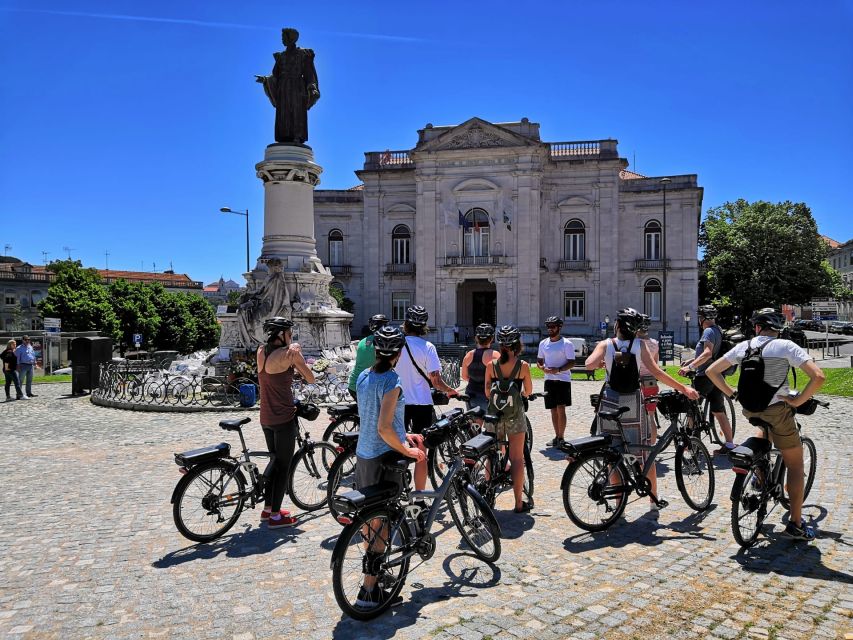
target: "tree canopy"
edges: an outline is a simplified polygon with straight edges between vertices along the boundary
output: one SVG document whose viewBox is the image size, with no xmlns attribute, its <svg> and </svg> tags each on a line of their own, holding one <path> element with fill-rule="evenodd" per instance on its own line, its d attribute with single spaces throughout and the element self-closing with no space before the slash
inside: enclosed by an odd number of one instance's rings
<svg viewBox="0 0 853 640">
<path fill-rule="evenodd" d="M 80 261 L 68 260 L 52 261 L 46 269 L 55 274 L 55 280 L 50 284 L 47 296 L 37 304 L 42 317 L 55 317 L 61 319 L 63 331 L 102 331 L 105 335 L 115 338 L 119 327 L 119 322 L 111 302 L 110 297 L 97 270 L 90 268 L 83 268 Z"/>
<path fill-rule="evenodd" d="M 830 295 L 832 284 L 830 276 L 822 264 L 827 254 L 827 246 L 821 238 L 809 207 L 803 203 L 772 203 L 761 201 L 751 203 L 741 199 L 709 210 L 700 230 L 700 245 L 704 250 L 709 294 L 715 304 L 729 308 L 733 314 L 746 317 L 755 309 L 770 306 L 778 308 L 783 304 L 807 304 L 816 296 Z"/>
</svg>

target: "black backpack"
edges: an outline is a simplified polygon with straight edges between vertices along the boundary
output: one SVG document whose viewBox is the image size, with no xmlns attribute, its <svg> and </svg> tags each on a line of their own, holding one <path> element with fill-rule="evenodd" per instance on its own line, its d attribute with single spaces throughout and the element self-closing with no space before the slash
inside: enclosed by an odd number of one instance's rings
<svg viewBox="0 0 853 640">
<path fill-rule="evenodd" d="M 640 387 L 640 379 L 636 355 L 632 353 L 632 349 L 634 342 L 634 338 L 631 339 L 626 352 L 619 351 L 615 338 L 611 340 L 614 350 L 614 355 L 613 362 L 608 380 L 609 387 L 613 390 L 621 394 L 625 394 L 636 392 Z"/>
<path fill-rule="evenodd" d="M 774 338 L 772 338 L 759 347 L 753 347 L 749 344 L 745 355 L 741 363 L 741 372 L 738 384 L 738 400 L 747 411 L 758 412 L 762 411 L 768 407 L 775 394 L 785 381 L 774 387 L 764 381 L 765 364 L 762 351 Z"/>
</svg>

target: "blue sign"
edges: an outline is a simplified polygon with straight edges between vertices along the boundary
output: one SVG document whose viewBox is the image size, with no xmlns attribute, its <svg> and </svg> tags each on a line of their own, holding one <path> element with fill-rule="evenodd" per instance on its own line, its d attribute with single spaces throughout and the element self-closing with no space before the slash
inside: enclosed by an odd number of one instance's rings
<svg viewBox="0 0 853 640">
<path fill-rule="evenodd" d="M 133 342 L 138 348 L 142 343 L 142 334 L 133 334 Z"/>
<path fill-rule="evenodd" d="M 834 314 L 830 315 L 826 315 L 822 314 L 816 319 L 818 319 L 822 321 L 836 321 L 838 318 L 838 316 Z"/>
<path fill-rule="evenodd" d="M 606 330 L 607 326 L 607 323 L 603 322 L 600 322 L 599 327 L 600 330 Z"/>
</svg>

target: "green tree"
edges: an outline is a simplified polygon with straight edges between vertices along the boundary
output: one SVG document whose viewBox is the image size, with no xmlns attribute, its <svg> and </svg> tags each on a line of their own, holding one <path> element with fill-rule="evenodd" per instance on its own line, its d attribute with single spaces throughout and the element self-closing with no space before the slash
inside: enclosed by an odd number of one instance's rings
<svg viewBox="0 0 853 640">
<path fill-rule="evenodd" d="M 153 340 L 155 348 L 161 350 L 175 350 L 182 354 L 193 352 L 197 339 L 197 330 L 189 306 L 186 295 L 166 291 L 159 283 L 152 285 L 155 293 L 155 305 L 161 321 Z"/>
<path fill-rule="evenodd" d="M 344 290 L 337 286 L 329 285 L 329 294 L 334 298 L 341 309 L 349 313 L 353 313 L 354 307 L 354 301 L 345 296 Z"/>
<path fill-rule="evenodd" d="M 142 333 L 146 348 L 159 331 L 160 321 L 155 300 L 155 290 L 149 283 L 129 282 L 120 278 L 109 287 L 110 300 L 119 323 L 116 339 L 122 351 L 133 344 L 133 334 Z"/>
<path fill-rule="evenodd" d="M 227 293 L 226 303 L 231 306 L 236 306 L 239 302 L 240 297 L 244 291 L 241 290 L 234 290 Z"/>
<path fill-rule="evenodd" d="M 804 203 L 772 203 L 761 201 L 751 203 L 741 199 L 709 210 L 700 230 L 700 245 L 704 250 L 709 292 L 715 303 L 744 318 L 756 309 L 768 306 L 779 307 L 783 304 L 806 304 L 815 296 L 829 295 L 831 284 L 829 275 L 822 265 L 828 251 L 819 234 L 810 210 Z"/>
<path fill-rule="evenodd" d="M 849 300 L 853 299 L 853 291 L 845 284 L 841 275 L 836 269 L 831 266 L 828 260 L 824 260 L 821 265 L 827 273 L 830 280 L 830 285 L 831 295 L 835 298 L 841 300 Z"/>
<path fill-rule="evenodd" d="M 193 346 L 193 351 L 213 348 L 219 344 L 220 331 L 221 327 L 216 318 L 214 309 L 208 304 L 206 300 L 197 294 L 181 294 L 187 298 L 187 305 L 189 313 L 195 325 L 195 342 Z"/>
<path fill-rule="evenodd" d="M 47 296 L 37 305 L 42 317 L 55 317 L 61 319 L 63 331 L 99 331 L 115 339 L 119 329 L 119 322 L 111 304 L 109 295 L 98 272 L 94 269 L 84 269 L 79 261 L 62 260 L 50 263 L 47 268 L 56 276 L 54 282 L 50 284 Z"/>
</svg>

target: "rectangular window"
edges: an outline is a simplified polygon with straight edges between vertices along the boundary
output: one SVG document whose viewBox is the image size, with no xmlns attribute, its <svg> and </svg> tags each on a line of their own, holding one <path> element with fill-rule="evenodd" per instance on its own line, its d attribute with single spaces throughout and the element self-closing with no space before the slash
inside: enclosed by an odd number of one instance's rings
<svg viewBox="0 0 853 640">
<path fill-rule="evenodd" d="M 569 234 L 565 234 L 564 239 L 565 242 L 564 249 L 565 260 L 570 261 L 578 261 L 585 260 L 585 248 L 584 243 L 585 239 L 585 235 L 581 233 L 573 233 Z"/>
<path fill-rule="evenodd" d="M 405 318 L 406 309 L 411 305 L 411 294 L 408 292 L 392 292 L 392 307 L 391 320 L 394 322 L 402 322 Z"/>
<path fill-rule="evenodd" d="M 657 260 L 661 259 L 661 232 L 645 232 L 645 260 Z"/>
<path fill-rule="evenodd" d="M 17 301 L 14 292 L 6 292 L 5 297 L 5 304 L 8 305 L 15 305 Z"/>
<path fill-rule="evenodd" d="M 661 312 L 661 291 L 646 291 L 644 295 L 644 313 L 649 316 L 651 320 L 658 321 L 660 320 Z"/>
<path fill-rule="evenodd" d="M 489 227 L 470 228 L 464 231 L 464 238 L 465 256 L 474 257 L 488 257 L 490 254 L 489 242 L 490 236 Z"/>
<path fill-rule="evenodd" d="M 410 264 L 410 238 L 395 238 L 393 241 L 393 264 Z"/>
<path fill-rule="evenodd" d="M 343 255 L 343 240 L 329 240 L 329 262 L 330 266 L 338 266 L 344 264 Z"/>
<path fill-rule="evenodd" d="M 567 320 L 584 320 L 585 316 L 585 292 L 564 292 L 564 315 Z"/>
</svg>

